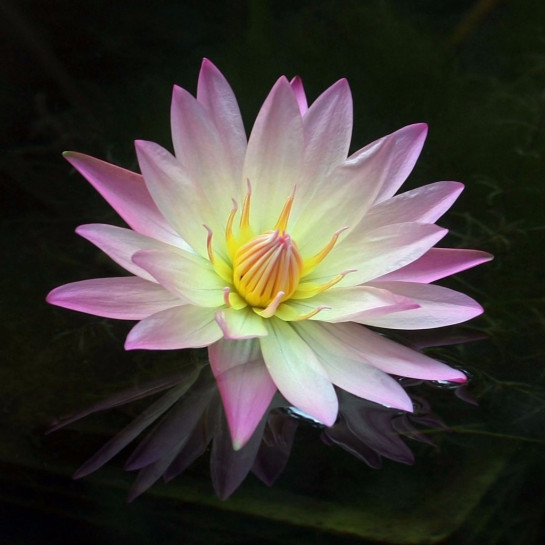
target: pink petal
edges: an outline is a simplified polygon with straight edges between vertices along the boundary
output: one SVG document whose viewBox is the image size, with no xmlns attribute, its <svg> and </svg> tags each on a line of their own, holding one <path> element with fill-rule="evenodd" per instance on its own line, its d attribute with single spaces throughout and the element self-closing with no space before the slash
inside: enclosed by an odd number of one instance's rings
<svg viewBox="0 0 545 545">
<path fill-rule="evenodd" d="M 260 338 L 259 341 L 265 362 L 272 379 L 284 397 L 298 409 L 308 414 L 328 426 L 332 426 L 337 417 L 338 405 L 336 394 L 332 385 L 312 348 L 307 343 L 303 341 L 290 324 L 273 317 L 265 321 L 269 331 L 269 336 Z"/>
<path fill-rule="evenodd" d="M 468 249 L 432 248 L 428 252 L 418 259 L 408 265 L 379 278 L 375 281 L 404 281 L 424 283 L 429 283 L 473 267 L 493 259 L 492 255 L 483 251 Z"/>
<path fill-rule="evenodd" d="M 149 191 L 158 207 L 172 226 L 192 248 L 203 256 L 207 256 L 206 242 L 207 234 L 203 224 L 207 224 L 216 234 L 223 233 L 225 218 L 220 218 L 218 211 L 218 204 L 210 202 L 206 190 L 191 179 L 187 172 L 177 160 L 167 150 L 152 142 L 136 141 L 135 143 L 139 164 Z M 231 201 L 226 209 L 226 215 L 232 207 Z"/>
<path fill-rule="evenodd" d="M 230 431 L 234 449 L 238 450 L 244 446 L 253 434 L 269 405 L 276 391 L 276 387 L 267 370 L 257 341 L 233 341 L 221 339 L 209 347 L 209 355 L 211 367 L 219 387 Z"/>
<path fill-rule="evenodd" d="M 230 171 L 237 182 L 241 180 L 243 162 L 247 144 L 246 135 L 240 112 L 235 95 L 224 76 L 210 60 L 204 58 L 199 76 L 197 95 L 198 101 L 205 107 L 219 134 L 230 158 Z"/>
<path fill-rule="evenodd" d="M 199 306 L 216 308 L 224 305 L 224 293 L 225 281 L 218 276 L 209 261 L 194 253 L 173 248 L 169 250 L 144 250 L 136 253 L 131 257 L 134 263 L 150 274 L 163 286 L 184 301 Z"/>
<path fill-rule="evenodd" d="M 200 199 L 207 198 L 213 205 L 215 214 L 220 210 L 228 213 L 232 206 L 232 198 L 237 198 L 241 187 L 242 162 L 245 146 L 239 150 L 236 158 L 232 157 L 224 143 L 223 136 L 218 130 L 207 110 L 200 102 L 185 90 L 179 87 L 174 87 L 171 111 L 171 123 L 173 143 L 176 157 L 184 168 L 194 186 L 194 190 L 198 191 Z"/>
<path fill-rule="evenodd" d="M 366 166 L 361 169 L 362 175 L 362 188 L 376 196 L 376 203 L 386 200 L 394 195 L 410 174 L 417 160 L 423 146 L 427 133 L 427 125 L 422 123 L 407 126 L 368 145 L 355 153 L 348 158 L 348 162 L 359 162 L 363 160 Z"/>
<path fill-rule="evenodd" d="M 125 344 L 125 349 L 154 349 L 163 350 L 189 348 L 197 348 L 210 345 L 221 337 L 222 333 L 214 318 L 213 309 L 184 305 L 159 312 L 141 321 L 130 331 Z"/>
<path fill-rule="evenodd" d="M 46 299 L 49 303 L 66 308 L 99 316 L 118 319 L 135 320 L 140 320 L 158 312 L 180 305 L 181 301 L 159 285 L 137 277 L 121 277 L 117 278 L 104 278 L 85 280 L 64 285 L 54 289 L 48 295 Z"/>
<path fill-rule="evenodd" d="M 276 82 L 260 110 L 250 136 L 244 166 L 243 177 L 244 181 L 249 180 L 254 190 L 252 197 L 252 226 L 257 233 L 264 232 L 274 226 L 285 203 L 296 185 L 300 181 L 303 155 L 303 132 L 301 115 L 293 92 L 286 78 L 282 77 Z"/>
<path fill-rule="evenodd" d="M 370 317 L 365 319 L 366 324 L 380 327 L 402 329 L 425 329 L 446 326 L 463 322 L 481 314 L 484 310 L 476 301 L 464 294 L 444 287 L 431 284 L 423 284 L 411 282 L 372 282 L 372 285 L 412 299 L 421 306 L 417 309 L 394 313 L 379 317 Z"/>
<path fill-rule="evenodd" d="M 329 347 L 330 352 L 338 355 L 339 359 L 358 359 L 364 364 L 371 365 L 387 373 L 419 379 L 463 382 L 467 379 L 463 373 L 425 355 L 406 347 L 355 323 L 332 324 L 316 322 L 311 322 L 314 329 L 313 336 L 319 336 L 323 344 Z"/>
<path fill-rule="evenodd" d="M 364 217 L 359 229 L 375 229 L 384 225 L 409 222 L 434 223 L 450 208 L 463 189 L 463 184 L 456 182 L 436 182 L 395 196 L 371 208 Z"/>
<path fill-rule="evenodd" d="M 144 279 L 157 283 L 156 279 L 145 270 L 133 263 L 132 258 L 133 254 L 140 250 L 147 249 L 161 249 L 170 247 L 156 240 L 140 234 L 128 229 L 104 224 L 88 224 L 80 226 L 76 229 L 77 234 L 88 240 L 94 244 L 104 252 L 118 264 L 128 271 Z"/>
<path fill-rule="evenodd" d="M 301 116 L 305 115 L 308 109 L 308 105 L 306 96 L 303 85 L 302 80 L 299 76 L 295 76 L 290 82 L 290 85 L 295 95 L 296 100 L 299 107 L 300 112 Z"/>
<path fill-rule="evenodd" d="M 340 273 L 347 270 L 356 270 L 348 275 L 342 280 L 340 285 L 347 286 L 361 284 L 398 269 L 418 259 L 443 237 L 448 231 L 433 224 L 408 223 L 384 226 L 369 232 L 361 232 L 353 231 L 344 239 L 340 239 L 329 255 L 312 271 L 302 280 L 321 282 L 328 280 Z"/>
<path fill-rule="evenodd" d="M 72 152 L 64 152 L 64 156 L 93 186 L 106 200 L 132 229 L 137 232 L 170 244 L 183 245 L 179 237 L 168 224 L 157 208 L 148 191 L 141 175 L 80 153 Z"/>
<path fill-rule="evenodd" d="M 251 308 L 247 307 L 243 309 L 226 308 L 216 312 L 216 321 L 221 328 L 226 339 L 236 339 L 241 340 L 264 336 L 268 334 L 267 329 L 263 322 L 263 318 L 257 315 Z"/>
</svg>

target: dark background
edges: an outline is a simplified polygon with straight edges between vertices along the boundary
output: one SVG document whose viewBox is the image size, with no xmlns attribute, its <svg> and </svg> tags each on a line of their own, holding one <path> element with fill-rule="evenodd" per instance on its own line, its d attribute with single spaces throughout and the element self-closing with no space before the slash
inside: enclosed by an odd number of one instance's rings
<svg viewBox="0 0 545 545">
<path fill-rule="evenodd" d="M 545 149 L 545 4 L 538 0 L 438 0 L 153 1 L 0 0 L 0 188 L 2 195 L 1 357 L 0 368 L 0 545 L 55 543 L 429 543 L 535 544 L 543 538 L 545 430 L 543 264 Z M 426 147 L 405 189 L 442 179 L 464 181 L 467 190 L 440 224 L 451 229 L 446 245 L 482 249 L 496 254 L 493 262 L 445 283 L 478 299 L 487 311 L 467 328 L 487 336 L 487 340 L 431 353 L 467 370 L 472 377 L 469 389 L 480 407 L 465 404 L 448 392 L 429 391 L 433 406 L 454 431 L 438 438 L 436 450 L 411 444 L 418 462 L 412 468 L 389 462 L 378 472 L 320 443 L 312 429 L 300 433 L 288 470 L 272 490 L 250 478 L 228 503 L 215 500 L 204 461 L 174 483 L 156 488 L 129 506 L 124 498 L 128 486 L 121 461 L 82 481 L 72 482 L 68 476 L 126 420 L 122 411 L 46 437 L 43 433 L 54 416 L 75 410 L 125 386 L 177 367 L 188 354 L 124 354 L 122 344 L 130 325 L 48 307 L 43 299 L 51 288 L 67 282 L 115 273 L 115 266 L 72 232 L 79 223 L 120 223 L 111 210 L 59 155 L 65 150 L 78 150 L 136 170 L 132 141 L 138 138 L 153 140 L 169 148 L 169 102 L 174 82 L 194 92 L 202 57 L 209 57 L 234 86 L 248 131 L 263 100 L 279 74 L 302 76 L 310 101 L 340 77 L 348 77 L 354 98 L 355 122 L 352 151 L 406 124 L 425 121 L 431 126 Z"/>
</svg>

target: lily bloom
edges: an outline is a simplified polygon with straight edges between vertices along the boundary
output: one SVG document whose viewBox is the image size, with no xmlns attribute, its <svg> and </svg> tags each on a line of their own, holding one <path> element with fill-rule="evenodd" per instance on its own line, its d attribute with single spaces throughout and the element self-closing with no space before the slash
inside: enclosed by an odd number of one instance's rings
<svg viewBox="0 0 545 545">
<path fill-rule="evenodd" d="M 248 141 L 233 91 L 220 71 L 206 58 L 201 67 L 196 98 L 182 88 L 174 87 L 171 115 L 174 155 L 153 142 L 135 142 L 141 175 L 79 153 L 69 152 L 64 156 L 103 196 L 131 228 L 94 224 L 79 226 L 76 230 L 134 276 L 85 280 L 56 288 L 46 298 L 52 304 L 104 317 L 138 321 L 127 337 L 125 349 L 175 349 L 208 347 L 210 365 L 220 390 L 234 449 L 240 449 L 249 440 L 278 390 L 292 406 L 329 427 L 335 423 L 339 409 L 334 385 L 354 395 L 393 408 L 412 412 L 411 398 L 390 374 L 427 380 L 465 382 L 464 373 L 395 342 L 363 326 L 412 330 L 439 327 L 466 321 L 483 312 L 481 306 L 467 295 L 430 283 L 489 260 L 491 255 L 476 250 L 433 248 L 448 232 L 434 223 L 451 206 L 464 187 L 458 182 L 443 181 L 395 195 L 411 172 L 428 133 L 426 124 L 409 125 L 348 156 L 353 121 L 351 93 L 345 78 L 330 86 L 309 107 L 301 80 L 281 77 L 274 85 L 259 112 Z"/>
</svg>

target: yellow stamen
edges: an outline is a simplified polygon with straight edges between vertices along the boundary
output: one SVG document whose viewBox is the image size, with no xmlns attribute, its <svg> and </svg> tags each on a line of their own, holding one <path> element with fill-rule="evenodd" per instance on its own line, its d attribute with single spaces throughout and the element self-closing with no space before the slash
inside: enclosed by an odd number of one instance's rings
<svg viewBox="0 0 545 545">
<path fill-rule="evenodd" d="M 286 202 L 276 224 L 274 228 L 275 230 L 279 230 L 281 233 L 285 232 L 291 211 L 294 199 L 296 186 L 294 186 L 292 193 Z"/>
<path fill-rule="evenodd" d="M 233 282 L 239 294 L 252 306 L 266 309 L 277 297 L 279 292 L 283 292 L 283 299 L 289 298 L 297 288 L 303 266 L 303 261 L 295 244 L 287 233 L 280 234 L 278 230 L 267 232 L 252 239 L 237 250 L 233 262 Z"/>
<path fill-rule="evenodd" d="M 232 278 L 232 269 L 224 260 L 220 258 L 214 253 L 213 246 L 213 231 L 207 225 L 203 225 L 208 232 L 207 239 L 207 252 L 211 263 L 214 267 L 214 269 L 219 276 L 228 282 L 231 282 Z"/>
<path fill-rule="evenodd" d="M 352 272 L 356 272 L 356 269 L 350 269 L 339 274 L 327 282 L 320 284 L 313 282 L 301 282 L 291 298 L 299 300 L 310 298 L 330 288 L 339 282 L 348 274 Z"/>
<path fill-rule="evenodd" d="M 238 246 L 232 230 L 234 220 L 238 207 L 237 202 L 232 198 L 233 207 L 229 215 L 227 222 L 225 231 L 225 235 L 228 253 L 231 260 L 232 260 L 236 251 L 237 246 Z"/>
<path fill-rule="evenodd" d="M 332 237 L 328 243 L 319 253 L 312 257 L 304 260 L 304 267 L 302 276 L 304 276 L 313 270 L 329 253 L 333 248 L 340 234 L 349 227 L 345 226 L 334 233 Z"/>
<path fill-rule="evenodd" d="M 265 309 L 261 309 L 255 308 L 253 309 L 256 313 L 264 318 L 268 318 L 272 317 L 275 313 L 278 307 L 285 296 L 285 294 L 283 291 L 279 291 L 276 296 Z"/>
<path fill-rule="evenodd" d="M 240 230 L 244 238 L 250 237 L 252 232 L 250 224 L 251 192 L 251 184 L 249 179 L 247 179 L 247 192 L 243 202 L 243 206 L 240 221 Z"/>
</svg>

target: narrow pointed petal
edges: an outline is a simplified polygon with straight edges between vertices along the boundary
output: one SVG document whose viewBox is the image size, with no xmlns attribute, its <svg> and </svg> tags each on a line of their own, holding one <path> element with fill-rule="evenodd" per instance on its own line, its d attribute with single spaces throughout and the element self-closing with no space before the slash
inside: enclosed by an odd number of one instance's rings
<svg viewBox="0 0 545 545">
<path fill-rule="evenodd" d="M 132 259 L 134 263 L 146 271 L 165 288 L 183 300 L 197 306 L 218 308 L 224 304 L 224 292 L 225 282 L 217 275 L 209 261 L 194 253 L 172 248 L 171 250 L 142 250 L 133 255 Z"/>
<path fill-rule="evenodd" d="M 352 321 L 354 316 L 367 315 L 382 315 L 386 313 L 414 308 L 419 306 L 409 298 L 399 296 L 388 291 L 365 286 L 354 286 L 345 288 L 332 288 L 309 299 L 297 300 L 292 299 L 281 305 L 277 312 L 277 316 L 282 319 L 287 319 L 282 315 L 287 311 L 286 306 L 295 311 L 297 315 L 304 315 L 319 307 L 327 307 L 309 319 L 314 320 L 331 322 Z"/>
<path fill-rule="evenodd" d="M 85 280 L 64 285 L 54 289 L 48 295 L 46 300 L 51 304 L 86 313 L 104 317 L 129 320 L 140 320 L 158 312 L 178 306 L 183 302 L 159 285 L 137 277 L 119 277 L 117 278 L 105 278 Z"/>
<path fill-rule="evenodd" d="M 298 104 L 301 116 L 305 115 L 308 109 L 308 104 L 302 80 L 299 76 L 295 76 L 290 82 L 290 85 L 295 95 L 297 103 Z"/>
<path fill-rule="evenodd" d="M 465 382 L 466 378 L 463 373 L 425 355 L 406 347 L 355 323 L 328 324 L 317 322 L 313 322 L 315 328 L 319 328 L 320 336 L 324 345 L 329 346 L 330 351 L 348 359 L 357 359 L 390 374 L 420 379 Z"/>
<path fill-rule="evenodd" d="M 226 308 L 216 312 L 216 321 L 221 328 L 226 339 L 241 340 L 265 336 L 268 334 L 267 329 L 264 324 L 263 318 L 255 313 L 251 308 L 247 307 L 243 309 Z"/>
<path fill-rule="evenodd" d="M 330 335 L 323 335 L 324 328 L 317 324 L 306 322 L 293 324 L 294 329 L 307 344 L 312 347 L 325 371 L 333 383 L 345 390 L 357 396 L 380 404 L 389 407 L 393 407 L 411 412 L 413 408 L 411 400 L 400 384 L 382 371 L 350 355 L 347 350 L 340 354 L 329 342 Z"/>
<path fill-rule="evenodd" d="M 143 269 L 135 264 L 131 259 L 134 254 L 140 250 L 174 248 L 159 241 L 125 228 L 102 224 L 88 224 L 76 227 L 76 233 L 93 243 L 124 269 L 146 280 L 156 283 L 157 281 L 153 276 Z"/>
<path fill-rule="evenodd" d="M 184 246 L 183 242 L 159 211 L 148 190 L 141 175 L 77 152 L 67 152 L 63 155 L 95 188 L 133 230 L 142 234 L 173 245 Z"/>
<path fill-rule="evenodd" d="M 230 159 L 230 171 L 237 184 L 237 189 L 242 176 L 242 169 L 247 142 L 244 126 L 236 98 L 230 86 L 224 76 L 210 60 L 204 58 L 199 76 L 197 95 L 198 101 L 205 107 L 221 138 Z"/>
<path fill-rule="evenodd" d="M 251 222 L 256 232 L 263 232 L 275 225 L 279 213 L 296 184 L 300 181 L 303 155 L 303 131 L 301 115 L 293 92 L 287 80 L 283 77 L 277 81 L 263 105 L 257 117 L 249 139 L 243 174 L 244 184 L 247 179 L 253 184 L 259 184 L 259 190 L 252 195 L 252 213 Z"/>
<path fill-rule="evenodd" d="M 429 283 L 457 273 L 494 259 L 492 255 L 483 251 L 468 249 L 432 248 L 420 258 L 406 266 L 381 277 L 376 281 L 401 281 L 425 283 Z"/>
<path fill-rule="evenodd" d="M 329 255 L 307 276 L 302 280 L 321 282 L 329 280 L 343 270 L 358 269 L 339 282 L 339 286 L 352 286 L 367 282 L 409 264 L 419 258 L 445 236 L 447 230 L 432 224 L 407 223 L 384 226 L 372 231 L 359 234 L 353 230 L 345 239 L 340 239 Z"/>
<path fill-rule="evenodd" d="M 243 155 L 237 156 L 235 165 L 228 149 L 224 145 L 223 137 L 214 123 L 207 110 L 198 100 L 185 90 L 174 86 L 171 113 L 172 137 L 176 158 L 184 168 L 194 185 L 196 191 L 200 190 L 200 197 L 206 197 L 216 206 L 215 210 L 230 210 L 231 199 L 237 196 L 240 189 Z M 209 217 L 204 220 L 208 223 Z"/>
<path fill-rule="evenodd" d="M 303 119 L 303 125 L 305 144 L 305 156 L 304 175 L 306 180 L 312 180 L 313 184 L 307 184 L 300 189 L 308 192 L 333 169 L 347 158 L 351 138 L 353 117 L 351 92 L 346 79 L 341 79 L 320 95 L 310 107 Z M 302 197 L 311 209 L 313 203 L 312 198 L 312 193 L 303 193 Z"/>
<path fill-rule="evenodd" d="M 192 248 L 203 256 L 207 256 L 206 237 L 203 224 L 207 224 L 216 232 L 222 232 L 221 222 L 225 218 L 218 218 L 217 209 L 208 201 L 204 187 L 200 187 L 191 180 L 187 172 L 177 160 L 167 150 L 152 142 L 136 141 L 135 145 L 140 167 L 150 193 L 161 212 L 171 225 Z M 229 205 L 225 210 L 231 210 Z M 212 220 L 207 223 L 207 218 Z M 214 213 L 216 218 L 212 219 Z"/>
<path fill-rule="evenodd" d="M 435 223 L 453 204 L 464 188 L 463 184 L 456 182 L 436 182 L 395 196 L 371 208 L 366 215 L 358 228 L 372 230 L 390 224 L 410 222 Z"/>
<path fill-rule="evenodd" d="M 276 391 L 276 386 L 269 374 L 265 365 L 258 342 L 253 340 L 241 341 L 233 341 L 225 339 L 221 339 L 209 347 L 210 364 L 220 391 L 230 431 L 234 450 L 238 450 L 246 444 L 254 432 L 266 411 Z"/>
<path fill-rule="evenodd" d="M 431 284 L 423 284 L 411 282 L 393 282 L 375 282 L 371 285 L 412 299 L 418 304 L 420 308 L 381 316 L 365 318 L 364 323 L 380 327 L 400 329 L 426 329 L 447 326 L 467 321 L 481 314 L 484 310 L 476 301 L 464 294 L 444 287 Z"/>
<path fill-rule="evenodd" d="M 272 379 L 284 397 L 298 409 L 308 414 L 328 426 L 332 425 L 337 418 L 338 404 L 336 395 L 332 385 L 312 348 L 298 335 L 291 325 L 275 318 L 270 318 L 266 323 L 269 330 L 269 335 L 259 339 L 264 359 Z"/>
<path fill-rule="evenodd" d="M 156 349 L 161 350 L 205 347 L 222 337 L 222 332 L 215 320 L 213 309 L 196 307 L 191 305 L 185 305 L 159 312 L 141 321 L 130 331 L 125 344 L 125 349 Z"/>
</svg>

